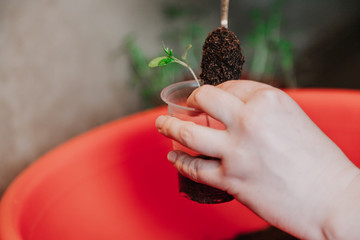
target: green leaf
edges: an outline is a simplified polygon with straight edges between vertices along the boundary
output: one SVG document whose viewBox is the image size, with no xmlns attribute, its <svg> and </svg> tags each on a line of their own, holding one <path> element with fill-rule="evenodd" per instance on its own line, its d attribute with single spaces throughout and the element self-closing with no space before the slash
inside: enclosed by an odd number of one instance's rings
<svg viewBox="0 0 360 240">
<path fill-rule="evenodd" d="M 165 53 L 166 53 L 168 57 L 172 57 L 173 55 L 173 50 L 168 48 L 169 47 L 165 47 L 164 41 L 163 43 L 163 49 Z"/>
<path fill-rule="evenodd" d="M 152 68 L 162 66 L 164 66 L 174 61 L 174 59 L 172 58 L 167 57 L 169 56 L 161 56 L 163 57 L 158 57 L 153 59 L 149 62 L 148 66 Z"/>
<path fill-rule="evenodd" d="M 165 47 L 164 41 L 163 43 L 163 49 L 166 54 L 169 55 L 169 48 Z"/>
<path fill-rule="evenodd" d="M 158 57 L 153 59 L 149 62 L 148 66 L 152 68 L 160 66 L 159 63 L 163 60 L 169 57 L 165 56 L 161 56 L 163 57 Z"/>
<path fill-rule="evenodd" d="M 159 62 L 159 66 L 164 66 L 174 61 L 176 59 L 173 58 L 167 57 L 163 59 Z"/>
</svg>

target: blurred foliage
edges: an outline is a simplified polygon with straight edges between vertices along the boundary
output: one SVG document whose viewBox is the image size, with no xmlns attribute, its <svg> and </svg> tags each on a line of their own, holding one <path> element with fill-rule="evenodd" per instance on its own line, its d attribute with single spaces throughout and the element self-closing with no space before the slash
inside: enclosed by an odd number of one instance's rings
<svg viewBox="0 0 360 240">
<path fill-rule="evenodd" d="M 154 70 L 149 68 L 148 65 L 150 58 L 145 56 L 144 52 L 140 46 L 136 42 L 135 38 L 132 36 L 128 36 L 125 40 L 125 44 L 127 52 L 129 56 L 130 62 L 132 69 L 131 83 L 139 92 L 143 101 L 145 108 L 150 108 L 158 105 L 162 103 L 159 96 L 161 89 L 173 82 L 174 82 L 174 76 L 182 75 L 180 73 L 184 70 L 175 64 L 170 65 L 165 68 L 161 68 Z"/>
<path fill-rule="evenodd" d="M 294 74 L 294 61 L 293 46 L 291 42 L 284 38 L 281 34 L 282 12 L 285 2 L 284 0 L 276 0 L 271 5 L 269 13 L 262 12 L 258 9 L 254 9 L 251 14 L 254 23 L 254 27 L 247 39 L 250 56 L 245 56 L 252 61 L 248 62 L 250 64 L 248 76 L 250 79 L 254 79 L 274 85 L 285 87 L 296 87 L 296 82 Z"/>
<path fill-rule="evenodd" d="M 187 58 L 194 71 L 198 72 L 202 50 L 202 44 L 207 35 L 205 28 L 201 21 L 207 15 L 205 10 L 193 6 L 195 5 L 175 4 L 166 3 L 163 7 L 163 14 L 168 26 L 161 37 L 166 45 L 174 49 L 175 54 L 183 52 L 187 45 L 191 43 L 194 47 L 188 53 Z M 132 73 L 131 83 L 138 89 L 145 105 L 145 109 L 161 104 L 160 95 L 161 90 L 168 85 L 174 82 L 186 79 L 193 79 L 187 70 L 177 64 L 171 64 L 164 68 L 148 69 L 148 63 L 153 57 L 146 56 L 144 50 L 137 43 L 135 37 L 130 35 L 125 40 L 125 49 L 129 57 Z M 161 42 L 159 42 L 159 54 L 154 56 L 163 55 Z"/>
<path fill-rule="evenodd" d="M 285 1 L 283 0 L 274 0 L 268 12 L 263 12 L 258 9 L 254 9 L 251 14 L 254 26 L 252 32 L 250 32 L 246 39 L 247 52 L 249 53 L 246 57 L 246 64 L 251 64 L 248 68 L 247 78 L 256 80 L 283 87 L 294 87 L 295 85 L 294 69 L 293 71 L 294 61 L 293 47 L 291 42 L 282 37 L 281 33 L 282 13 Z M 166 45 L 174 49 L 174 53 L 181 53 L 190 42 L 194 46 L 188 55 L 188 61 L 198 76 L 202 51 L 202 46 L 207 35 L 211 27 L 206 25 L 206 19 L 210 18 L 208 10 L 195 4 L 177 3 L 164 3 L 162 12 L 167 25 L 161 37 Z M 134 36 L 128 36 L 125 40 L 125 48 L 129 57 L 132 70 L 132 74 L 131 83 L 138 89 L 140 93 L 146 108 L 150 108 L 161 104 L 160 96 L 160 91 L 166 86 L 174 82 L 192 78 L 185 69 L 175 64 L 171 64 L 165 68 L 149 69 L 148 64 L 153 57 L 163 55 L 162 51 L 161 42 L 159 42 L 159 54 L 150 57 L 146 56 L 142 48 L 137 44 Z"/>
</svg>

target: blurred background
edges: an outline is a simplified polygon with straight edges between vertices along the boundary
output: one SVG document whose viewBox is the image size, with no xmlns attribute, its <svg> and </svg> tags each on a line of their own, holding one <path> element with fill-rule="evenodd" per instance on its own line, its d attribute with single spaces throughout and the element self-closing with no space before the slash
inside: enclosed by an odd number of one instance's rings
<svg viewBox="0 0 360 240">
<path fill-rule="evenodd" d="M 65 141 L 90 129 L 133 113 L 161 104 L 158 95 L 163 87 L 173 82 L 190 78 L 186 70 L 174 64 L 161 69 L 148 69 L 147 64 L 150 59 L 162 55 L 162 42 L 174 49 L 175 55 L 180 56 L 189 42 L 193 45 L 188 58 L 194 70 L 199 74 L 202 45 L 208 33 L 219 26 L 219 0 L 165 0 L 38 0 L 34 1 L 0 0 L 0 195 L 17 175 L 34 160 Z M 302 1 L 260 0 L 231 0 L 228 27 L 239 37 L 246 60 L 243 78 L 253 79 L 281 87 L 360 88 L 360 81 L 357 71 L 360 66 L 360 0 L 306 0 Z"/>
</svg>

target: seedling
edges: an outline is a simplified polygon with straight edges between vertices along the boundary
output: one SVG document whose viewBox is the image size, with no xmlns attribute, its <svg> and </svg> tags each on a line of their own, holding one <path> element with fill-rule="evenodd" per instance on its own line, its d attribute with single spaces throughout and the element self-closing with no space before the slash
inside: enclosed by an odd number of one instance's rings
<svg viewBox="0 0 360 240">
<path fill-rule="evenodd" d="M 171 63 L 177 63 L 185 67 L 190 71 L 198 85 L 200 88 L 200 83 L 196 75 L 190 66 L 188 61 L 187 58 L 187 54 L 189 50 L 192 46 L 191 44 L 187 45 L 186 49 L 184 53 L 181 57 L 182 60 L 179 59 L 173 56 L 173 50 L 166 47 L 165 46 L 163 42 L 163 49 L 167 56 L 163 56 L 155 58 L 150 61 L 148 65 L 151 68 L 163 66 L 165 66 Z"/>
</svg>

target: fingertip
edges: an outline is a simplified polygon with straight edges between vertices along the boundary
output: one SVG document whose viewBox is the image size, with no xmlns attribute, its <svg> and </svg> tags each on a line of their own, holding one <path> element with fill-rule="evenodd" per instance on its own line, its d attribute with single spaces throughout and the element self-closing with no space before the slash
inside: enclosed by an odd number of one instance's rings
<svg viewBox="0 0 360 240">
<path fill-rule="evenodd" d="M 205 100 L 209 99 L 208 98 L 208 92 L 214 87 L 211 85 L 202 85 L 202 86 L 194 90 L 187 100 L 187 106 L 197 108 L 201 108 L 202 103 L 203 101 L 203 97 Z M 205 96 L 205 99 L 204 97 L 202 96 Z"/>
<path fill-rule="evenodd" d="M 168 160 L 172 163 L 174 163 L 175 162 L 177 157 L 177 153 L 174 151 L 170 151 L 167 156 Z"/>
<path fill-rule="evenodd" d="M 167 116 L 161 115 L 156 119 L 155 124 L 155 126 L 159 129 L 161 129 L 163 126 L 167 118 Z"/>
<path fill-rule="evenodd" d="M 241 100 L 232 94 L 225 90 L 211 85 L 204 85 L 198 89 L 191 94 L 187 101 L 187 105 L 194 108 L 199 110 L 209 115 L 219 121 L 223 123 L 227 126 L 233 123 L 234 118 L 234 114 L 241 110 L 243 103 Z"/>
</svg>

